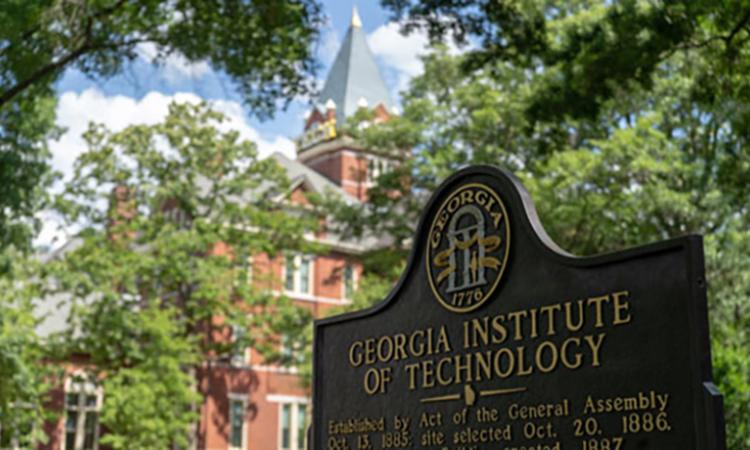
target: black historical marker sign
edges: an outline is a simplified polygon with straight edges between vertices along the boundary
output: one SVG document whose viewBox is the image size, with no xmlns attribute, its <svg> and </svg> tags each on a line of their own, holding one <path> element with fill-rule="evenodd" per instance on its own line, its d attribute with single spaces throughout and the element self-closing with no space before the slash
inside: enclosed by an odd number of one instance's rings
<svg viewBox="0 0 750 450">
<path fill-rule="evenodd" d="M 511 175 L 492 167 L 471 167 L 445 180 L 427 206 L 419 224 L 408 266 L 398 285 L 384 302 L 367 310 L 315 322 L 313 413 L 310 441 L 313 450 L 424 449 L 449 450 L 495 449 L 502 450 L 608 450 L 629 449 L 720 450 L 724 448 L 722 401 L 711 380 L 702 240 L 691 235 L 613 254 L 586 258 L 572 256 L 559 249 L 544 232 L 527 193 Z"/>
</svg>

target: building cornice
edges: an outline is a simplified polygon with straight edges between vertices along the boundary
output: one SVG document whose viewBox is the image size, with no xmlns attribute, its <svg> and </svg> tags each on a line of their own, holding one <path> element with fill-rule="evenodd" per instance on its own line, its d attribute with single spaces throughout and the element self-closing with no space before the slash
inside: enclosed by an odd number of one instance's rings
<svg viewBox="0 0 750 450">
<path fill-rule="evenodd" d="M 364 152 L 368 152 L 368 150 L 357 144 L 354 139 L 347 135 L 342 135 L 334 139 L 318 143 L 315 144 L 309 147 L 299 149 L 297 159 L 300 162 L 304 163 L 315 157 L 344 148 Z"/>
</svg>

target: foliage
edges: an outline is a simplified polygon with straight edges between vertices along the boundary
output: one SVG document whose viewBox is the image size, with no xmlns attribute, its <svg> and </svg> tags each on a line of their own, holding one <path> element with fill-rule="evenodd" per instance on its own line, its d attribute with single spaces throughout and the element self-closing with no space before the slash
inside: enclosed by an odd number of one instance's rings
<svg viewBox="0 0 750 450">
<path fill-rule="evenodd" d="M 451 57 L 440 46 L 424 59 L 425 74 L 414 79 L 404 95 L 403 115 L 379 126 L 368 126 L 368 117 L 361 117 L 346 130 L 365 145 L 406 159 L 396 172 L 380 177 L 372 191 L 372 206 L 333 204 L 333 210 L 344 226 L 342 231 L 354 237 L 374 232 L 388 232 L 395 245 L 386 254 L 391 258 L 386 266 L 378 252 L 374 261 L 367 261 L 369 273 L 382 276 L 388 286 L 397 278 L 382 268 L 403 266 L 412 232 L 427 196 L 444 177 L 467 164 L 497 164 L 512 170 L 529 189 L 548 232 L 566 251 L 586 255 L 621 249 L 688 233 L 704 233 L 709 287 L 709 314 L 717 357 L 716 380 L 726 396 L 729 441 L 733 450 L 748 449 L 745 424 L 749 423 L 747 374 L 750 316 L 747 246 L 749 242 L 750 156 L 746 148 L 750 125 L 744 118 L 744 94 L 737 91 L 746 81 L 736 73 L 729 86 L 721 76 L 707 81 L 706 74 L 717 69 L 717 59 L 706 53 L 706 46 L 676 50 L 649 71 L 648 83 L 635 83 L 600 96 L 592 86 L 591 96 L 597 103 L 596 111 L 581 110 L 546 116 L 533 113 L 540 98 L 549 98 L 549 110 L 556 111 L 555 97 L 548 95 L 550 73 L 557 70 L 555 66 L 530 69 L 527 60 L 501 58 L 469 73 L 464 70 L 475 55 Z M 570 24 L 585 22 L 594 27 L 606 25 L 608 14 L 595 12 L 607 8 L 608 2 L 590 2 L 591 9 L 544 17 L 545 42 L 565 42 Z M 575 74 L 590 70 L 586 60 L 572 60 Z M 575 82 L 561 77 L 568 84 Z"/>
<path fill-rule="evenodd" d="M 6 25 L 0 33 L 0 40 L 5 43 L 0 54 L 0 106 L 4 106 L 29 88 L 35 88 L 37 94 L 50 93 L 53 84 L 66 68 L 74 67 L 88 76 L 108 77 L 121 71 L 125 62 L 136 57 L 141 44 L 153 45 L 161 58 L 177 53 L 191 62 L 206 60 L 216 69 L 226 73 L 236 84 L 250 106 L 266 113 L 271 112 L 279 99 L 289 99 L 307 92 L 315 64 L 310 43 L 315 41 L 322 18 L 319 4 L 313 0 L 257 0 L 242 2 L 224 0 L 213 2 L 194 0 L 150 0 L 146 1 L 102 0 L 79 2 L 56 0 L 13 0 L 5 3 L 0 13 L 0 21 Z"/>
<path fill-rule="evenodd" d="M 533 100 L 526 107 L 533 120 L 553 120 L 569 116 L 595 119 L 607 101 L 624 91 L 631 92 L 653 88 L 654 76 L 675 53 L 688 52 L 707 64 L 700 77 L 731 91 L 732 97 L 747 99 L 747 68 L 750 43 L 750 3 L 746 0 L 689 0 L 667 1 L 622 0 L 608 2 L 598 0 L 551 1 L 541 0 L 523 0 L 466 2 L 461 0 L 381 0 L 382 4 L 405 22 L 405 30 L 426 29 L 433 41 L 444 41 L 452 38 L 460 44 L 480 44 L 468 52 L 464 68 L 495 71 L 498 62 L 509 62 L 515 66 L 535 69 L 540 78 Z M 707 102 L 723 95 L 705 91 Z M 747 122 L 748 111 L 742 111 L 736 118 Z"/>
<path fill-rule="evenodd" d="M 1 256 L 5 269 L 0 277 L 0 375 L 3 381 L 0 385 L 0 447 L 9 447 L 12 440 L 17 440 L 18 444 L 24 446 L 46 439 L 41 431 L 44 420 L 50 417 L 43 407 L 56 372 L 53 366 L 42 363 L 43 359 L 49 356 L 36 329 L 40 321 L 35 312 L 35 304 L 42 295 L 41 285 L 35 281 L 34 277 L 37 272 L 38 262 L 25 257 L 18 252 L 10 251 Z"/>
<path fill-rule="evenodd" d="M 747 419 L 750 415 L 750 362 L 747 356 L 747 346 L 740 343 L 722 340 L 714 343 L 714 373 L 721 383 L 720 388 L 725 400 L 725 417 L 730 428 L 727 434 L 727 449 L 744 449 L 750 447 L 750 423 Z"/>
<path fill-rule="evenodd" d="M 280 250 L 310 250 L 303 237 L 304 231 L 315 229 L 317 221 L 280 204 L 289 187 L 282 168 L 271 158 L 259 160 L 254 143 L 239 140 L 237 131 L 220 132 L 224 118 L 204 105 L 172 104 L 164 123 L 129 127 L 116 134 L 93 124 L 84 136 L 89 148 L 76 162 L 74 176 L 57 200 L 58 210 L 71 223 L 81 228 L 77 239 L 48 267 L 60 290 L 68 294 L 71 308 L 70 327 L 59 339 L 68 343 L 70 352 L 88 355 L 93 376 L 104 381 L 105 396 L 101 421 L 108 431 L 105 440 L 114 448 L 163 449 L 173 444 L 183 445 L 195 436 L 190 432 L 197 415 L 199 363 L 229 364 L 234 348 L 250 346 L 281 334 L 300 335 L 298 327 L 309 317 L 290 302 L 273 298 L 261 272 L 254 274 L 254 286 L 248 285 L 242 255 L 278 255 Z"/>
<path fill-rule="evenodd" d="M 106 324 L 124 335 L 122 339 L 133 340 L 127 345 L 133 349 L 130 365 L 104 377 L 105 406 L 100 421 L 117 433 L 105 433 L 100 442 L 115 449 L 136 448 L 163 448 L 164 443 L 174 442 L 178 446 L 186 447 L 188 443 L 186 432 L 197 419 L 197 414 L 189 409 L 190 405 L 200 401 L 200 396 L 193 389 L 193 378 L 183 369 L 198 362 L 191 337 L 183 335 L 182 323 L 177 318 L 180 314 L 172 308 L 151 305 L 145 310 L 114 311 L 120 323 L 114 324 L 110 320 Z"/>
<path fill-rule="evenodd" d="M 58 131 L 54 125 L 55 99 L 51 96 L 39 95 L 29 92 L 10 106 L 0 106 L 0 179 L 4 180 L 0 187 L 0 250 L 11 248 L 24 251 L 29 250 L 32 238 L 38 230 L 40 225 L 39 220 L 34 216 L 47 202 L 46 190 L 54 179 L 48 168 L 49 155 L 48 140 L 57 136 Z"/>
<path fill-rule="evenodd" d="M 227 75 L 250 108 L 262 116 L 269 116 L 282 103 L 309 92 L 316 66 L 312 43 L 316 41 L 322 16 L 318 0 L 261 0 L 243 1 L 225 0 L 209 2 L 201 0 L 94 0 L 80 1 L 58 0 L 5 0 L 0 9 L 0 124 L 0 178 L 4 181 L 0 191 L 0 250 L 10 245 L 27 248 L 38 224 L 33 217 L 45 202 L 45 190 L 50 184 L 48 140 L 56 135 L 54 124 L 54 85 L 67 69 L 74 69 L 92 78 L 108 78 L 121 72 L 128 61 L 134 60 L 139 54 L 155 54 L 157 64 L 176 54 L 190 63 L 205 61 L 218 71 Z"/>
</svg>

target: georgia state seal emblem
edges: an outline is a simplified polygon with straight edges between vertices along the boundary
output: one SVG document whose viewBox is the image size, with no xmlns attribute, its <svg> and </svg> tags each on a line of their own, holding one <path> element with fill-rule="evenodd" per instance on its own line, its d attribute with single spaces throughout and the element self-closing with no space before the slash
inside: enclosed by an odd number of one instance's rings
<svg viewBox="0 0 750 450">
<path fill-rule="evenodd" d="M 439 302 L 450 311 L 462 313 L 473 311 L 485 303 L 498 286 L 508 259 L 510 239 L 510 226 L 506 208 L 496 192 L 484 184 L 472 183 L 461 186 L 449 195 L 439 208 L 432 223 L 426 255 L 426 265 L 430 287 Z"/>
</svg>

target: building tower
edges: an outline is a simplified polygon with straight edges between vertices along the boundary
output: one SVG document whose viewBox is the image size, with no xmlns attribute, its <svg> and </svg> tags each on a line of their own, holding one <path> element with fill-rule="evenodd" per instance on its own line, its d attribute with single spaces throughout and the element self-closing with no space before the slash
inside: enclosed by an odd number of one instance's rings
<svg viewBox="0 0 750 450">
<path fill-rule="evenodd" d="M 367 43 L 361 20 L 355 6 L 350 25 L 342 45 L 338 52 L 319 97 L 306 119 L 303 135 L 297 141 L 298 161 L 321 174 L 361 201 L 366 201 L 368 189 L 379 174 L 389 169 L 394 162 L 390 157 L 361 147 L 350 137 L 342 133 L 342 127 L 347 120 L 362 107 L 374 112 L 374 122 L 381 122 L 389 119 L 394 112 L 394 108 L 382 76 Z"/>
</svg>

